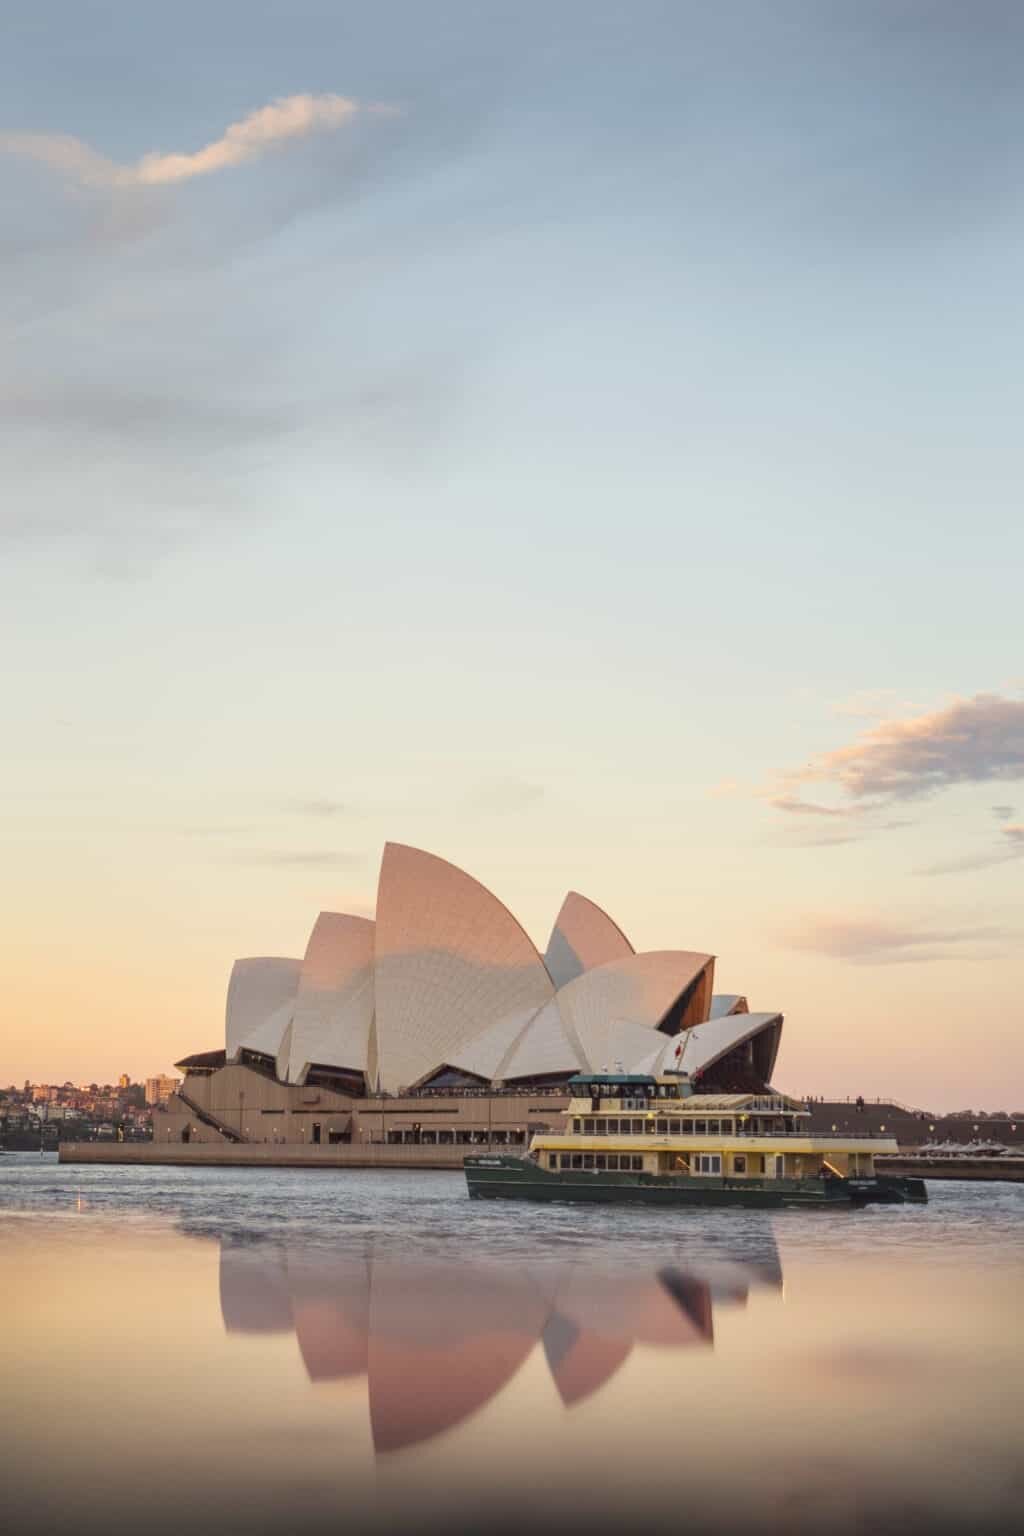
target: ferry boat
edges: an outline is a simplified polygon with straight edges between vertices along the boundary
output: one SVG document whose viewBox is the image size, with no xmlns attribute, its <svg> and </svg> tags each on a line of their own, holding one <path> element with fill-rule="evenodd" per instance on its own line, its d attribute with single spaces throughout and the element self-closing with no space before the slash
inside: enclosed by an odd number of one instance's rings
<svg viewBox="0 0 1024 1536">
<path fill-rule="evenodd" d="M 899 1152 L 895 1138 L 867 1133 L 822 1134 L 806 1126 L 811 1114 L 802 1103 L 771 1089 L 749 1093 L 697 1093 L 686 1074 L 580 1074 L 569 1080 L 571 1097 L 564 1131 L 535 1134 L 527 1155 L 468 1155 L 464 1165 L 470 1197 L 663 1205 L 840 1208 L 875 1202 L 903 1203 L 927 1201 L 924 1180 L 876 1173 L 874 1156 Z"/>
</svg>

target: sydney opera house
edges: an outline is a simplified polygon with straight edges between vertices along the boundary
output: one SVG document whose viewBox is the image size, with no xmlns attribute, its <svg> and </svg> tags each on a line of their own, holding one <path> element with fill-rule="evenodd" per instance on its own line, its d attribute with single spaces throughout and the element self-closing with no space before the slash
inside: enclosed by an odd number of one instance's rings
<svg viewBox="0 0 1024 1536">
<path fill-rule="evenodd" d="M 751 1091 L 770 1083 L 783 1021 L 779 1012 L 750 1013 L 744 996 L 714 994 L 714 955 L 684 949 L 637 952 L 614 920 L 586 897 L 571 891 L 563 902 L 542 955 L 512 913 L 478 881 L 439 857 L 391 842 L 383 849 L 374 919 L 340 913 L 320 912 L 302 958 L 257 957 L 235 960 L 227 991 L 225 1048 L 194 1054 L 177 1063 L 186 1080 L 153 1122 L 157 1141 L 225 1141 L 319 1146 L 524 1144 L 533 1130 L 554 1126 L 566 1103 L 568 1079 L 580 1071 L 686 1072 L 708 1090 Z"/>
</svg>

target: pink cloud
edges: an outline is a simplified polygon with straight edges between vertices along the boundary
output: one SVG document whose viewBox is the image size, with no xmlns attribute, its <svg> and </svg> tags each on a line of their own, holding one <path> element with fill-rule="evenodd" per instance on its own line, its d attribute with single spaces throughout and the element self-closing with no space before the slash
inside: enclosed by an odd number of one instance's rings
<svg viewBox="0 0 1024 1536">
<path fill-rule="evenodd" d="M 1024 702 L 992 694 L 979 694 L 969 699 L 957 699 L 939 711 L 881 723 L 862 732 L 848 745 L 815 757 L 805 768 L 783 775 L 783 792 L 773 802 L 779 808 L 792 811 L 799 803 L 799 786 L 812 783 L 832 786 L 851 805 L 868 805 L 927 797 L 958 784 L 1024 779 Z"/>
<path fill-rule="evenodd" d="M 332 130 L 351 119 L 361 109 L 354 100 L 333 94 L 300 94 L 277 99 L 229 125 L 221 136 L 194 152 L 149 152 L 132 164 L 120 164 L 102 155 L 71 135 L 19 134 L 0 135 L 0 150 L 38 161 L 83 186 L 114 189 L 173 184 L 230 168 L 261 157 L 269 150 L 316 133 Z"/>
</svg>

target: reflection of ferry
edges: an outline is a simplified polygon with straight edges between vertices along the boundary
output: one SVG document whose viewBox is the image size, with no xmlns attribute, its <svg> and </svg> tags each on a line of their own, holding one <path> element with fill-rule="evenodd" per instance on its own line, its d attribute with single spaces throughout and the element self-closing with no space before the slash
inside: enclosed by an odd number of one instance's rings
<svg viewBox="0 0 1024 1536">
<path fill-rule="evenodd" d="M 899 1151 L 892 1137 L 851 1133 L 824 1135 L 805 1127 L 810 1115 L 804 1105 L 777 1092 L 696 1094 L 684 1074 L 657 1076 L 599 1073 L 573 1077 L 567 1127 L 562 1133 L 535 1135 L 528 1156 L 468 1156 L 464 1164 L 471 1197 L 711 1206 L 835 1208 L 873 1202 L 926 1201 L 924 1181 L 875 1173 L 874 1156 Z"/>
<path fill-rule="evenodd" d="M 668 1265 L 656 1270 L 605 1268 L 589 1260 L 487 1261 L 408 1261 L 224 1242 L 221 1247 L 220 1290 L 223 1321 L 228 1332 L 265 1333 L 294 1332 L 308 1376 L 313 1382 L 366 1378 L 374 1446 L 379 1451 L 394 1451 L 447 1430 L 479 1411 L 512 1377 L 539 1342 L 562 1402 L 569 1408 L 608 1382 L 638 1345 L 673 1349 L 712 1345 L 712 1304 L 744 1303 L 750 1286 L 782 1284 L 775 1247 L 756 1265 L 717 1264 L 705 1277 Z"/>
</svg>

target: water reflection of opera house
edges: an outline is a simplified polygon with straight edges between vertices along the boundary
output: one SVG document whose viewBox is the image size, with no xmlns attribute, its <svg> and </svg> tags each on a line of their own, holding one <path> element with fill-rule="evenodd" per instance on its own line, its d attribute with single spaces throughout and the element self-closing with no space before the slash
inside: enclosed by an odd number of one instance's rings
<svg viewBox="0 0 1024 1536">
<path fill-rule="evenodd" d="M 783 1024 L 779 1012 L 750 1013 L 745 997 L 714 995 L 714 956 L 686 949 L 637 953 L 617 925 L 597 905 L 573 891 L 565 898 L 542 955 L 509 910 L 477 881 L 440 858 L 403 845 L 387 844 L 381 862 L 375 919 L 324 911 L 316 920 L 303 957 L 236 960 L 228 986 L 225 1048 L 189 1056 L 178 1064 L 187 1075 L 179 1093 L 153 1117 L 157 1142 L 267 1143 L 284 1147 L 385 1146 L 425 1147 L 527 1144 L 532 1132 L 560 1124 L 570 1076 L 613 1066 L 635 1073 L 687 1072 L 708 1092 L 757 1092 L 770 1082 Z"/>
<path fill-rule="evenodd" d="M 448 1430 L 474 1415 L 510 1381 L 538 1345 L 566 1409 L 590 1396 L 615 1376 L 638 1345 L 659 1350 L 709 1348 L 713 1341 L 713 1306 L 745 1304 L 749 1287 L 781 1285 L 777 1253 L 767 1233 L 756 1264 L 718 1265 L 717 1271 L 691 1272 L 673 1263 L 650 1269 L 641 1261 L 612 1268 L 586 1259 L 504 1263 L 489 1259 L 411 1261 L 395 1256 L 354 1256 L 303 1247 L 291 1250 L 268 1244 L 221 1243 L 220 1308 L 229 1334 L 293 1334 L 310 1381 L 365 1381 L 374 1447 L 380 1452 L 398 1450 Z"/>
</svg>

